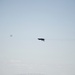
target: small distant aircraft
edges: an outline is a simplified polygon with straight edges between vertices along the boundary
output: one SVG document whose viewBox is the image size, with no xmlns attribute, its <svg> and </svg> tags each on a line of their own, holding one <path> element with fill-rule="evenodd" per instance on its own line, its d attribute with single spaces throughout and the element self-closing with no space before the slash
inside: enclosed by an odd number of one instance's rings
<svg viewBox="0 0 75 75">
<path fill-rule="evenodd" d="M 10 35 L 10 37 L 13 37 L 13 35 Z"/>
<path fill-rule="evenodd" d="M 45 39 L 43 38 L 38 38 L 38 40 L 45 41 Z"/>
</svg>

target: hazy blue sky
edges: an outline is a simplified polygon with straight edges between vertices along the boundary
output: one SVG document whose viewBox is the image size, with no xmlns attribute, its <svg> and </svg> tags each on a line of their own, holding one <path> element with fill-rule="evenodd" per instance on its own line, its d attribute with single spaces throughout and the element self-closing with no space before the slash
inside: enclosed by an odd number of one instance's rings
<svg viewBox="0 0 75 75">
<path fill-rule="evenodd" d="M 35 73 L 49 75 L 75 75 L 75 0 L 0 0 L 0 75 L 12 75 L 30 73 Z M 38 36 L 39 37 L 43 37 L 47 40 L 44 42 L 37 40 Z M 13 37 L 9 37 L 12 33 Z"/>
</svg>

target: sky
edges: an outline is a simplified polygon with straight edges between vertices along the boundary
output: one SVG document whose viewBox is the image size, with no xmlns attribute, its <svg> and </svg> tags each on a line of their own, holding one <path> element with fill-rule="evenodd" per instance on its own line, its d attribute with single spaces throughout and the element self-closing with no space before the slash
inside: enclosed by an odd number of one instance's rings
<svg viewBox="0 0 75 75">
<path fill-rule="evenodd" d="M 0 0 L 0 75 L 20 75 L 24 74 L 31 75 L 69 75 L 75 75 L 75 1 L 73 0 Z M 45 38 L 45 42 L 41 41 L 36 38 L 40 37 Z M 12 35 L 12 37 L 9 36 Z"/>
</svg>

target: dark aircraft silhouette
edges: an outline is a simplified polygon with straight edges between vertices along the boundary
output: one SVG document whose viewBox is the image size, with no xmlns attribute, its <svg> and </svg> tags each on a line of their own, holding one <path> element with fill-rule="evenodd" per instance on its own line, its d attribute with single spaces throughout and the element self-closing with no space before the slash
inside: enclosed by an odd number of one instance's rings
<svg viewBox="0 0 75 75">
<path fill-rule="evenodd" d="M 38 38 L 38 40 L 45 41 L 45 39 L 43 38 Z"/>
<path fill-rule="evenodd" d="M 10 37 L 13 37 L 13 35 L 10 35 Z"/>
</svg>

